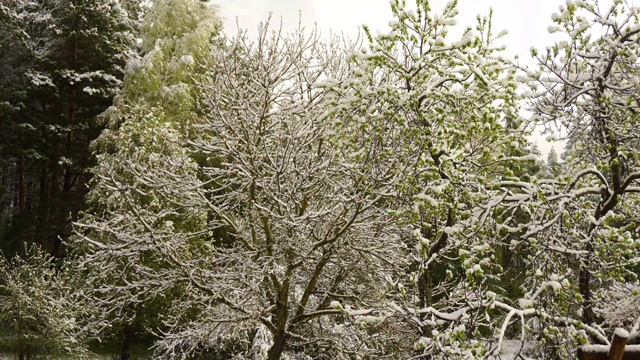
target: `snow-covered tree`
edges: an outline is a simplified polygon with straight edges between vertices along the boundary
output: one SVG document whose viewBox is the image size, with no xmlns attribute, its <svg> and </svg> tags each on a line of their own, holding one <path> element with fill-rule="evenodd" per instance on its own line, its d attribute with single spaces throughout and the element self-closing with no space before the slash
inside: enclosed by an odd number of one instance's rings
<svg viewBox="0 0 640 360">
<path fill-rule="evenodd" d="M 445 358 L 462 357 L 496 356 L 510 330 L 520 332 L 523 341 L 527 331 L 542 342 L 541 354 L 546 358 L 574 358 L 577 344 L 588 341 L 608 343 L 605 324 L 594 312 L 600 301 L 609 300 L 613 290 L 626 281 L 637 279 L 638 248 L 636 216 L 631 215 L 637 208 L 635 195 L 638 191 L 637 95 L 638 9 L 618 0 L 610 8 L 600 9 L 596 2 L 568 1 L 553 17 L 554 23 L 548 30 L 563 33 L 565 37 L 541 55 L 534 52 L 540 64 L 519 79 L 530 83 L 532 91 L 526 95 L 537 122 L 548 127 L 559 124 L 571 141 L 566 163 L 568 175 L 560 179 L 542 180 L 534 178 L 524 181 L 505 174 L 492 183 L 491 176 L 474 178 L 456 191 L 474 202 L 457 201 L 468 206 L 451 225 L 445 223 L 442 231 L 458 250 L 459 258 L 445 253 L 450 261 L 458 261 L 468 277 L 455 279 L 456 286 L 445 288 L 440 301 L 429 307 L 419 306 L 412 318 L 433 331 L 418 342 L 434 355 Z M 508 243 L 512 251 L 526 255 L 521 299 L 504 298 L 502 288 L 491 278 L 501 270 L 494 267 L 493 246 Z M 411 79 L 411 74 L 429 66 L 403 66 L 406 62 L 421 61 L 425 56 L 407 57 L 389 63 L 398 75 Z M 368 113 L 386 119 L 400 119 L 401 130 L 408 127 L 401 115 L 409 106 L 395 108 L 381 105 Z M 465 172 L 459 177 L 466 180 L 480 161 L 453 161 Z M 394 48 L 381 46 L 364 60 L 388 58 Z M 385 91 L 389 93 L 415 88 L 407 80 Z M 422 196 L 435 208 L 443 202 L 426 191 Z M 406 32 L 400 21 L 391 24 L 400 28 L 389 35 L 395 39 Z M 448 174 L 447 169 L 433 162 L 431 174 Z M 420 18 L 421 14 L 402 10 L 400 19 Z M 499 87 L 499 80 L 489 89 L 476 90 L 471 94 L 483 94 Z M 445 154 L 453 142 L 449 140 L 442 151 L 432 151 L 431 155 Z M 416 91 L 419 105 L 430 98 Z M 385 123 L 384 134 L 393 134 L 391 123 Z M 392 77 L 384 73 L 368 83 Z M 404 135 L 398 144 L 404 144 L 412 137 Z M 385 96 L 379 95 L 377 103 L 384 104 Z M 431 134 L 422 144 L 438 138 Z M 377 91 L 359 92 L 374 97 Z M 510 128 L 508 115 L 503 128 Z M 438 242 L 424 241 L 431 248 Z M 454 69 L 463 69 L 464 59 Z M 439 99 L 434 108 L 447 102 Z M 471 189 L 479 189 L 475 198 Z M 448 276 L 456 277 L 456 268 Z M 475 109 L 470 104 L 461 109 Z M 472 72 L 479 77 L 484 71 Z M 455 114 L 455 109 L 442 114 Z M 463 59 L 474 58 L 465 53 Z M 400 153 L 398 145 L 392 153 Z M 449 92 L 461 87 L 451 86 Z M 365 128 L 371 122 L 363 121 Z"/>
<path fill-rule="evenodd" d="M 305 36 L 302 30 L 287 36 L 264 25 L 260 28 L 258 40 L 254 43 L 241 34 L 226 46 L 212 53 L 207 80 L 202 83 L 207 114 L 198 140 L 193 143 L 210 164 L 202 169 L 208 184 L 209 229 L 225 228 L 231 241 L 217 244 L 215 237 L 210 240 L 210 255 L 181 260 L 182 275 L 188 287 L 182 300 L 176 307 L 173 319 L 177 324 L 159 344 L 160 354 L 168 358 L 205 348 L 215 348 L 230 340 L 245 341 L 244 349 L 273 360 L 288 356 L 319 354 L 332 358 L 345 358 L 350 355 L 367 356 L 384 350 L 365 330 L 386 326 L 382 308 L 384 283 L 398 263 L 399 242 L 388 230 L 389 217 L 380 207 L 386 202 L 389 174 L 373 171 L 369 162 L 360 159 L 357 154 L 343 154 L 332 141 L 331 121 L 327 118 L 327 90 L 323 85 L 326 79 L 341 79 L 346 76 L 344 54 L 332 44 L 322 44 L 315 33 Z M 198 309 L 198 317 L 184 320 L 188 309 Z"/>
<path fill-rule="evenodd" d="M 610 327 L 615 327 L 630 328 L 632 333 L 636 331 L 640 330 L 640 286 L 637 281 L 633 283 L 618 283 L 611 286 L 603 292 L 602 303 L 595 309 L 596 313 L 604 319 L 606 324 Z"/>
<path fill-rule="evenodd" d="M 326 120 L 326 90 L 320 85 L 325 78 L 340 79 L 345 75 L 344 54 L 333 44 L 321 44 L 316 34 L 306 38 L 301 31 L 289 37 L 262 26 L 257 44 L 242 36 L 198 54 L 189 54 L 196 39 L 209 45 L 212 19 L 199 19 L 196 28 L 201 34 L 190 33 L 177 42 L 159 35 L 139 66 L 133 63 L 121 97 L 106 116 L 115 116 L 112 129 L 99 142 L 108 152 L 100 155 L 90 200 L 93 207 L 77 226 L 76 244 L 85 248 L 85 264 L 101 269 L 103 281 L 98 287 L 103 305 L 119 316 L 126 316 L 131 306 L 164 297 L 171 306 L 160 329 L 156 355 L 171 358 L 201 351 L 228 352 L 263 352 L 270 359 L 279 359 L 283 353 L 326 353 L 333 357 L 382 351 L 381 346 L 368 339 L 366 328 L 385 325 L 380 305 L 384 294 L 379 286 L 399 261 L 394 260 L 398 243 L 386 227 L 388 216 L 383 210 L 387 174 L 371 172 L 367 164 L 341 153 L 331 141 L 330 121 Z M 206 77 L 194 76 L 193 67 L 207 65 Z M 162 96 L 185 95 L 189 101 L 169 102 Z M 170 5 L 162 13 L 172 20 Z M 148 27 L 163 32 L 164 26 Z M 185 112 L 175 105 L 186 106 Z"/>
<path fill-rule="evenodd" d="M 484 355 L 479 328 L 486 325 L 484 310 L 460 312 L 445 319 L 462 321 L 441 323 L 437 317 L 482 301 L 485 288 L 496 282 L 501 269 L 497 265 L 493 246 L 482 235 L 479 227 L 485 219 L 474 210 L 487 199 L 500 178 L 513 178 L 522 162 L 536 159 L 522 154 L 525 130 L 518 117 L 515 72 L 500 55 L 499 35 L 493 34 L 490 17 L 479 17 L 476 28 L 467 28 L 460 38 L 453 39 L 449 33 L 456 23 L 457 1 L 450 2 L 440 14 L 432 13 L 428 1 L 416 1 L 416 9 L 409 9 L 404 1 L 391 1 L 394 19 L 390 22 L 391 32 L 375 36 L 367 31 L 371 47 L 353 54 L 350 61 L 355 78 L 331 87 L 335 92 L 335 123 L 340 133 L 340 146 L 347 151 L 355 151 L 358 159 L 377 159 L 375 171 L 393 173 L 393 200 L 386 204 L 398 223 L 405 229 L 404 241 L 416 250 L 407 261 L 405 272 L 398 280 L 396 302 L 393 306 L 396 317 L 405 318 L 411 329 L 399 329 L 408 356 L 414 346 L 417 354 L 446 358 Z"/>
<path fill-rule="evenodd" d="M 548 154 L 546 164 L 546 169 L 548 172 L 548 177 L 552 178 L 556 177 L 560 175 L 562 171 L 562 164 L 559 159 L 558 155 L 554 148 L 552 148 Z"/>
<path fill-rule="evenodd" d="M 91 207 L 75 226 L 77 234 L 73 240 L 77 250 L 84 253 L 83 262 L 86 267 L 101 269 L 92 283 L 96 290 L 95 296 L 104 316 L 127 329 L 129 325 L 144 324 L 142 317 L 145 308 L 153 308 L 152 301 L 172 296 L 168 294 L 177 285 L 170 282 L 170 277 L 163 276 L 163 269 L 168 266 L 169 252 L 178 251 L 184 246 L 196 246 L 197 238 L 191 241 L 193 231 L 202 230 L 206 217 L 198 189 L 201 183 L 198 178 L 197 166 L 183 146 L 183 136 L 168 122 L 162 110 L 150 108 L 128 113 L 134 121 L 126 122 L 113 139 L 121 149 L 116 153 L 98 155 L 99 162 L 88 201 Z M 130 341 L 125 335 L 125 342 Z"/>
<path fill-rule="evenodd" d="M 637 80 L 637 54 L 639 41 L 638 8 L 618 0 L 606 9 L 591 1 L 568 1 L 552 18 L 555 23 L 548 28 L 551 33 L 559 33 L 562 38 L 543 53 L 532 51 L 539 63 L 534 69 L 526 69 L 523 78 L 532 89 L 526 96 L 537 123 L 566 134 L 571 145 L 567 151 L 564 174 L 558 179 L 531 181 L 503 181 L 495 196 L 483 206 L 487 215 L 496 211 L 507 216 L 487 224 L 497 230 L 486 233 L 493 237 L 505 237 L 511 233 L 520 235 L 510 241 L 514 251 L 526 251 L 526 274 L 522 285 L 523 297 L 511 302 L 496 296 L 476 305 L 492 308 L 507 316 L 497 322 L 500 345 L 510 326 L 524 334 L 529 332 L 541 341 L 541 355 L 545 358 L 575 358 L 576 345 L 586 342 L 608 343 L 606 329 L 616 315 L 596 316 L 612 309 L 607 303 L 623 283 L 637 280 L 638 252 L 637 212 L 638 173 Z M 526 214 L 527 222 L 516 221 L 518 212 Z M 637 319 L 629 319 L 628 323 L 637 323 Z"/>
<path fill-rule="evenodd" d="M 182 133 L 187 134 L 193 122 L 198 120 L 197 102 L 199 96 L 198 89 L 193 83 L 204 73 L 210 46 L 214 45 L 220 29 L 220 23 L 214 6 L 205 2 L 182 0 L 163 0 L 154 2 L 152 7 L 146 12 L 145 20 L 142 24 L 140 34 L 142 43 L 140 53 L 127 62 L 125 84 L 114 100 L 114 104 L 102 115 L 107 124 L 107 130 L 103 132 L 94 146 L 105 146 L 107 150 L 114 142 L 109 138 L 128 117 L 127 113 L 133 107 L 157 107 L 166 113 L 166 118 Z"/>
<path fill-rule="evenodd" d="M 82 284 L 82 274 L 73 268 L 56 264 L 55 259 L 35 244 L 26 247 L 24 257 L 17 256 L 8 261 L 4 256 L 0 256 L 0 323 L 3 327 L 3 335 L 1 341 L 4 349 L 8 349 L 22 360 L 34 359 L 43 356 L 72 356 L 76 358 L 82 358 L 87 355 L 87 341 L 100 323 L 88 323 L 92 309 L 83 292 L 78 290 Z"/>
<path fill-rule="evenodd" d="M 560 8 L 560 12 L 553 15 L 554 25 L 550 26 L 549 32 L 562 32 L 564 39 L 549 47 L 545 53 L 537 56 L 542 68 L 533 72 L 534 90 L 539 94 L 532 103 L 539 122 L 549 127 L 559 124 L 568 134 L 573 146 L 569 151 L 567 162 L 576 170 L 563 192 L 568 194 L 574 189 L 585 199 L 580 212 L 585 215 L 582 221 L 573 221 L 577 237 L 572 244 L 579 253 L 575 261 L 580 264 L 578 280 L 582 321 L 588 324 L 597 321 L 593 313 L 594 302 L 598 302 L 598 293 L 612 285 L 611 281 L 624 281 L 632 275 L 627 271 L 638 261 L 633 254 L 638 246 L 635 217 L 631 218 L 624 212 L 633 203 L 640 175 L 638 163 L 640 149 L 638 141 L 637 112 L 638 73 L 637 56 L 640 47 L 638 8 L 617 0 L 609 7 L 600 7 L 597 2 L 572 2 Z M 613 270 L 610 264 L 616 264 Z"/>
<path fill-rule="evenodd" d="M 147 14 L 142 29 L 142 54 L 129 61 L 123 87 L 110 108 L 102 115 L 108 126 L 94 144 L 98 160 L 87 201 L 90 207 L 75 227 L 74 248 L 83 254 L 83 263 L 87 268 L 100 269 L 99 277 L 92 280 L 96 290 L 94 294 L 103 314 L 113 325 L 111 332 L 123 337 L 123 358 L 127 357 L 136 333 L 161 326 L 158 317 L 179 293 L 176 283 L 164 282 L 163 271 L 168 267 L 166 251 L 180 251 L 183 247 L 194 246 L 188 253 L 195 251 L 201 238 L 191 234 L 203 230 L 207 217 L 206 203 L 198 189 L 202 186 L 197 165 L 187 148 L 189 134 L 198 118 L 194 79 L 203 74 L 202 65 L 219 30 L 219 22 L 214 8 L 206 3 L 190 0 L 155 1 Z"/>
</svg>

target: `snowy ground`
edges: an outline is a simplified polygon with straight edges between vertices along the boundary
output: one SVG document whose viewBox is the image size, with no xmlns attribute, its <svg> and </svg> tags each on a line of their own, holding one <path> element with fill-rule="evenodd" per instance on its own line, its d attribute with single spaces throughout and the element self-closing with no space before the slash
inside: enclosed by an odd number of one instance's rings
<svg viewBox="0 0 640 360">
<path fill-rule="evenodd" d="M 524 346 L 520 355 L 523 357 L 515 359 L 521 347 L 521 342 L 518 340 L 505 340 L 502 349 L 501 354 L 502 360 L 536 360 L 536 357 L 531 357 L 531 353 L 535 345 L 532 343 L 525 342 Z"/>
<path fill-rule="evenodd" d="M 101 354 L 103 355 L 97 355 L 93 357 L 88 358 L 88 360 L 112 360 L 118 358 L 116 354 L 111 355 L 105 354 Z M 17 356 L 8 355 L 4 354 L 0 354 L 0 360 L 16 360 Z M 56 360 L 74 360 L 76 359 L 68 358 L 47 358 L 45 359 Z M 142 359 L 144 360 L 146 358 L 135 357 L 135 359 Z"/>
<path fill-rule="evenodd" d="M 530 355 L 535 344 L 529 343 L 525 343 L 521 357 L 515 358 L 519 350 L 520 350 L 521 344 L 519 340 L 505 340 L 503 344 L 503 348 L 501 352 L 501 360 L 537 360 L 537 358 Z M 91 360 L 110 360 L 114 358 L 110 355 L 106 355 L 97 355 L 96 357 L 92 357 Z M 0 354 L 0 360 L 13 360 L 17 358 L 10 356 L 4 354 Z M 525 353 L 529 355 L 525 355 Z"/>
</svg>

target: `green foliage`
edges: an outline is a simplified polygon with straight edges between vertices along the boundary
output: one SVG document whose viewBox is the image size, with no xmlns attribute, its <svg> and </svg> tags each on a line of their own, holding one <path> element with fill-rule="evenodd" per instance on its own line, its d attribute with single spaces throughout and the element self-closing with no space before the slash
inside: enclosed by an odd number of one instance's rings
<svg viewBox="0 0 640 360">
<path fill-rule="evenodd" d="M 142 26 L 142 55 L 128 61 L 123 87 L 112 106 L 102 116 L 108 126 L 94 144 L 97 154 L 98 165 L 93 169 L 94 177 L 91 190 L 87 196 L 88 208 L 75 227 L 74 247 L 85 259 L 88 269 L 101 269 L 93 283 L 113 290 L 106 292 L 95 289 L 91 295 L 100 302 L 104 319 L 113 326 L 101 336 L 120 336 L 122 331 L 135 329 L 139 335 L 148 336 L 150 328 L 156 331 L 164 329 L 162 318 L 174 300 L 184 295 L 182 286 L 168 280 L 154 288 L 143 281 L 162 282 L 163 273 L 173 267 L 171 256 L 183 256 L 190 259 L 196 254 L 207 255 L 211 234 L 204 231 L 209 211 L 202 206 L 203 194 L 198 189 L 201 185 L 199 168 L 186 145 L 198 117 L 197 102 L 200 96 L 193 84 L 204 71 L 205 54 L 209 52 L 219 30 L 219 22 L 215 11 L 209 4 L 188 0 L 155 1 Z M 183 240 L 178 254 L 166 253 L 175 249 L 169 244 L 178 239 Z M 147 273 L 144 268 L 155 273 Z"/>
<path fill-rule="evenodd" d="M 0 338 L 2 348 L 8 350 L 24 359 L 33 359 L 44 355 L 61 356 L 71 356 L 75 358 L 83 358 L 88 355 L 86 344 L 92 328 L 100 324 L 88 324 L 84 322 L 89 318 L 91 309 L 79 287 L 83 285 L 81 274 L 67 266 L 60 267 L 56 265 L 54 258 L 47 254 L 39 246 L 31 245 L 26 248 L 24 257 L 16 256 L 10 260 L 0 257 L 0 322 L 6 330 Z"/>
<path fill-rule="evenodd" d="M 457 2 L 450 2 L 440 14 L 433 14 L 427 1 L 417 1 L 417 9 L 410 10 L 404 1 L 392 1 L 393 20 L 390 24 L 390 32 L 375 36 L 365 28 L 370 43 L 369 49 L 356 51 L 350 59 L 353 78 L 334 88 L 336 96 L 332 111 L 335 115 L 336 142 L 346 154 L 360 161 L 379 159 L 371 169 L 372 173 L 388 170 L 395 175 L 388 181 L 395 186 L 388 210 L 396 216 L 395 220 L 404 230 L 404 242 L 417 249 L 401 278 L 408 278 L 397 300 L 410 309 L 435 308 L 442 311 L 464 305 L 465 289 L 482 292 L 484 288 L 496 283 L 503 269 L 496 262 L 495 249 L 485 241 L 484 219 L 478 216 L 478 206 L 484 203 L 500 179 L 512 179 L 534 161 L 522 150 L 527 147 L 519 114 L 515 71 L 500 55 L 499 39 L 503 34 L 494 35 L 490 17 L 479 17 L 475 29 L 467 28 L 459 39 L 451 39 L 450 30 L 456 24 Z M 455 337 L 463 327 L 426 321 L 426 315 L 418 317 L 425 322 L 406 339 L 421 340 L 420 352 L 436 354 L 448 358 L 455 355 L 446 351 L 459 347 L 457 355 L 461 357 L 468 345 L 480 352 L 481 343 L 471 344 L 462 337 Z M 465 332 L 471 337 L 473 316 L 469 316 Z M 447 332 L 447 336 L 433 336 L 432 332 Z"/>
<path fill-rule="evenodd" d="M 547 162 L 546 164 L 547 168 L 550 173 L 550 177 L 553 178 L 558 177 L 562 172 L 562 165 L 555 150 L 555 148 L 552 148 L 549 153 L 547 158 Z"/>
<path fill-rule="evenodd" d="M 110 133 L 118 131 L 119 126 L 130 118 L 142 108 L 146 108 L 157 117 L 168 123 L 183 136 L 189 137 L 195 123 L 202 114 L 198 112 L 198 102 L 202 98 L 201 90 L 194 85 L 206 72 L 210 46 L 220 46 L 218 36 L 220 25 L 215 9 L 208 3 L 197 1 L 171 0 L 155 1 L 141 28 L 142 41 L 140 57 L 132 58 L 127 65 L 123 89 L 114 101 L 114 105 L 103 114 L 108 130 L 102 133 L 95 145 L 110 148 L 118 141 L 109 139 Z"/>
</svg>

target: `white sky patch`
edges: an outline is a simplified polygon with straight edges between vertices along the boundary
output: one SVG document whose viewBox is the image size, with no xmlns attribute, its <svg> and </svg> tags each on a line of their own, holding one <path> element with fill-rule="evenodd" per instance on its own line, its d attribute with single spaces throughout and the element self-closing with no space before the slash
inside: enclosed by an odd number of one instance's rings
<svg viewBox="0 0 640 360">
<path fill-rule="evenodd" d="M 318 21 L 315 11 L 315 4 L 320 2 L 309 0 L 213 0 L 213 3 L 219 6 L 223 19 L 224 29 L 227 34 L 235 34 L 237 30 L 236 19 L 240 28 L 248 31 L 249 36 L 255 36 L 257 33 L 257 27 L 260 22 L 264 22 L 271 13 L 271 21 L 272 25 L 279 25 L 282 20 L 283 31 L 288 32 L 297 29 L 299 24 L 306 28 L 313 28 Z"/>
</svg>

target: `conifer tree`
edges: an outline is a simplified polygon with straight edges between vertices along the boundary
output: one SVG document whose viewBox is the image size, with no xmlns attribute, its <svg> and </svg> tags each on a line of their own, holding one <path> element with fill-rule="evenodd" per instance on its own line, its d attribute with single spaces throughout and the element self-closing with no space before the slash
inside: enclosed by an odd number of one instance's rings
<svg viewBox="0 0 640 360">
<path fill-rule="evenodd" d="M 101 128 L 95 118 L 111 104 L 113 97 L 120 87 L 126 58 L 130 56 L 135 36 L 137 8 L 133 3 L 98 0 L 52 0 L 33 2 L 13 0 L 3 5 L 2 17 L 10 30 L 2 35 L 0 92 L 6 95 L 1 106 L 11 111 L 3 112 L 8 125 L 3 133 L 5 144 L 1 149 L 3 159 L 16 165 L 5 168 L 17 182 L 12 191 L 17 194 L 15 204 L 5 204 L 5 213 L 11 217 L 13 232 L 4 232 L 5 247 L 11 247 L 24 241 L 43 243 L 56 256 L 62 255 L 61 240 L 69 234 L 69 221 L 84 205 L 84 196 L 89 175 L 88 168 L 94 162 L 89 150 L 89 143 L 96 138 Z"/>
<path fill-rule="evenodd" d="M 551 149 L 547 157 L 546 166 L 548 170 L 550 173 L 550 177 L 556 177 L 560 175 L 562 170 L 562 165 L 559 160 L 558 154 L 556 153 L 555 148 L 551 148 Z"/>
</svg>

